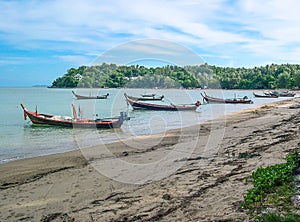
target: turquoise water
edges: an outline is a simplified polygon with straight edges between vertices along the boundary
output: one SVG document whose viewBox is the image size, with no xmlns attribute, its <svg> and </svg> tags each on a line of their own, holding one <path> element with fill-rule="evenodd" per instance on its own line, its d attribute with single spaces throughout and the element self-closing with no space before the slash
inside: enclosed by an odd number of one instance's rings
<svg viewBox="0 0 300 222">
<path fill-rule="evenodd" d="M 164 90 L 124 89 L 101 89 L 100 91 L 95 89 L 72 89 L 79 94 L 91 95 L 110 93 L 108 100 L 75 100 L 70 89 L 54 89 L 29 87 L 25 88 L 19 87 L 14 88 L 6 87 L 0 87 L 0 98 L 2 105 L 0 111 L 0 163 L 8 162 L 13 160 L 49 154 L 63 152 L 93 145 L 107 143 L 121 139 L 131 138 L 137 136 L 164 132 L 168 130 L 203 122 L 221 115 L 279 100 L 282 99 L 261 99 L 253 98 L 252 91 L 234 91 L 208 90 L 207 94 L 220 97 L 224 95 L 224 97 L 245 96 L 245 95 L 254 100 L 254 104 L 224 105 L 217 104 L 211 105 L 203 105 L 196 111 L 175 112 L 157 111 L 132 111 L 131 107 L 128 107 L 123 95 L 125 91 L 128 95 L 138 96 L 142 93 L 153 93 L 165 95 L 165 102 L 171 102 L 175 104 L 192 103 L 198 100 L 202 101 L 200 94 L 200 90 L 182 90 L 172 89 Z M 79 129 L 45 126 L 33 126 L 29 120 L 24 120 L 20 103 L 23 103 L 30 110 L 38 109 L 38 112 L 51 114 L 71 116 L 71 104 L 75 103 L 77 107 L 80 107 L 82 117 L 87 118 L 93 118 L 117 116 L 120 111 L 128 111 L 131 120 L 124 123 L 121 129 L 102 130 L 90 129 Z"/>
</svg>

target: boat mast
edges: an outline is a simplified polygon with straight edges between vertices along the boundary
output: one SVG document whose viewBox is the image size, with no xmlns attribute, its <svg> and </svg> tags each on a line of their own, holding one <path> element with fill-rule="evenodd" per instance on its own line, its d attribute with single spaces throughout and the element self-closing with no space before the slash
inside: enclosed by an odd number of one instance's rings
<svg viewBox="0 0 300 222">
<path fill-rule="evenodd" d="M 76 109 L 74 104 L 72 104 L 72 109 L 73 117 L 76 121 L 77 120 L 77 116 Z"/>
</svg>

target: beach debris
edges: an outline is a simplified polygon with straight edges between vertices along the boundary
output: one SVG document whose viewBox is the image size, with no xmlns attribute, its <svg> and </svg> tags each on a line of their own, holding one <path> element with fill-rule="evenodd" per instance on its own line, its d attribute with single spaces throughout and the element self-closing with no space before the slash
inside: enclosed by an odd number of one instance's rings
<svg viewBox="0 0 300 222">
<path fill-rule="evenodd" d="M 39 221 L 42 222 L 56 222 L 54 221 L 61 222 L 74 222 L 75 220 L 75 218 L 69 216 L 67 213 L 57 212 L 58 213 L 54 213 L 42 216 L 41 220 Z"/>
<path fill-rule="evenodd" d="M 170 200 L 171 198 L 172 197 L 168 194 L 164 194 L 162 197 L 162 199 L 166 200 Z"/>
</svg>

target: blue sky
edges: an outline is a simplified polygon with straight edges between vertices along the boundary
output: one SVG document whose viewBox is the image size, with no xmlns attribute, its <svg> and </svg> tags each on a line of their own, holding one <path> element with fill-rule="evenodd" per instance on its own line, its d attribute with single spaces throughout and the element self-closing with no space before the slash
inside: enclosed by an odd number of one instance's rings
<svg viewBox="0 0 300 222">
<path fill-rule="evenodd" d="M 300 63 L 300 2 L 295 0 L 287 0 L 283 1 L 275 0 L 204 0 L 135 0 L 121 1 L 95 0 L 73 1 L 69 0 L 19 1 L 0 1 L 0 86 L 29 86 L 39 84 L 51 85 L 52 81 L 65 73 L 68 68 L 94 64 L 98 61 L 111 62 L 108 55 L 112 52 L 118 52 L 118 56 L 132 55 L 136 62 L 148 57 L 152 60 L 167 59 L 163 55 L 179 54 L 179 45 L 186 51 L 199 56 L 203 61 L 213 65 L 239 67 L 252 67 L 275 63 Z M 148 39 L 160 40 L 164 43 L 175 43 L 170 47 L 163 48 L 161 44 L 149 44 Z M 141 45 L 132 47 L 132 42 L 144 43 L 146 39 L 146 47 Z M 189 59 L 181 61 L 183 66 Z M 122 62 L 130 64 L 126 59 Z"/>
</svg>

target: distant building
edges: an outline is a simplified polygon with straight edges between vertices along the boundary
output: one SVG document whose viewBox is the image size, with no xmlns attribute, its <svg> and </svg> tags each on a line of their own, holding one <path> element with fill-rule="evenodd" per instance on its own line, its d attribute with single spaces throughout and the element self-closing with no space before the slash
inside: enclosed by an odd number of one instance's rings
<svg viewBox="0 0 300 222">
<path fill-rule="evenodd" d="M 129 81 L 130 80 L 134 80 L 140 78 L 138 77 L 130 77 L 130 78 L 125 76 L 123 79 Z"/>
<path fill-rule="evenodd" d="M 83 77 L 79 74 L 76 74 L 74 77 L 76 78 L 74 79 L 81 80 L 82 78 Z"/>
</svg>

